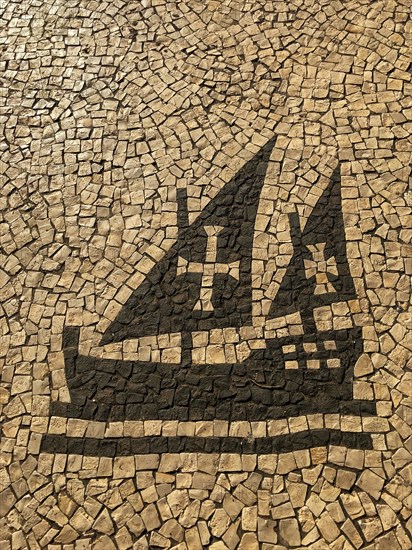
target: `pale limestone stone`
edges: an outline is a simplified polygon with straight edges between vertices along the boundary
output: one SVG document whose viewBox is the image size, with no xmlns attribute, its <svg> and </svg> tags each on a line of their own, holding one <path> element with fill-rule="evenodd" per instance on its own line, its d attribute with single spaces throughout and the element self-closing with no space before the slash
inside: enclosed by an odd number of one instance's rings
<svg viewBox="0 0 412 550">
<path fill-rule="evenodd" d="M 113 471 L 113 461 L 111 458 L 105 457 L 101 457 L 100 459 L 98 468 L 97 472 L 97 476 L 103 476 L 101 477 L 107 476 L 111 476 Z"/>
<path fill-rule="evenodd" d="M 220 457 L 219 466 L 219 471 L 241 471 L 242 469 L 241 456 L 234 454 L 226 454 L 222 453 Z"/>
<path fill-rule="evenodd" d="M 133 546 L 134 550 L 149 550 L 149 544 L 146 536 L 141 536 L 143 537 L 139 538 Z"/>
<path fill-rule="evenodd" d="M 62 529 L 59 533 L 54 540 L 58 543 L 65 544 L 69 544 L 78 538 L 78 533 L 71 526 L 67 524 Z"/>
<path fill-rule="evenodd" d="M 390 532 L 377 538 L 373 543 L 376 548 L 376 550 L 383 550 L 387 548 L 389 548 L 395 550 L 400 550 L 401 548 L 397 539 L 394 533 L 395 532 Z"/>
<path fill-rule="evenodd" d="M 325 481 L 322 486 L 322 488 L 319 497 L 326 502 L 332 502 L 336 500 L 341 492 L 340 488 L 335 487 L 329 483 L 325 480 Z"/>
<path fill-rule="evenodd" d="M 231 524 L 225 533 L 222 538 L 223 541 L 229 549 L 230 550 L 231 550 L 235 549 L 238 545 L 240 541 L 240 536 L 239 538 L 238 532 L 240 521 L 241 520 L 239 520 L 234 523 Z"/>
<path fill-rule="evenodd" d="M 257 550 L 259 549 L 259 545 L 258 540 L 256 534 L 252 533 L 245 533 L 242 537 L 239 546 L 238 545 L 239 550 Z"/>
<path fill-rule="evenodd" d="M 251 426 L 252 434 L 255 437 L 265 437 L 267 434 L 267 423 L 262 421 L 258 422 L 251 422 Z"/>
<path fill-rule="evenodd" d="M 127 523 L 127 528 L 137 537 L 138 537 L 142 534 L 145 529 L 145 525 L 142 519 L 139 514 L 135 514 Z"/>
<path fill-rule="evenodd" d="M 256 492 L 258 489 L 262 480 L 262 476 L 260 473 L 256 472 L 252 472 L 248 477 L 246 481 L 242 484 L 253 492 Z"/>
<path fill-rule="evenodd" d="M 203 502 L 202 503 L 200 513 L 200 517 L 201 517 L 206 520 L 212 515 L 215 510 L 216 507 L 214 502 L 208 499 Z"/>
<path fill-rule="evenodd" d="M 286 419 L 284 420 L 269 420 L 268 422 L 268 426 L 267 428 L 269 437 L 270 436 L 276 436 L 289 433 L 289 426 L 287 421 Z"/>
<path fill-rule="evenodd" d="M 210 533 L 207 523 L 204 521 L 199 521 L 197 524 L 198 530 L 202 545 L 205 546 L 209 545 L 211 536 Z"/>
<path fill-rule="evenodd" d="M 62 512 L 65 516 L 70 517 L 72 516 L 77 507 L 77 504 L 65 494 L 59 494 L 58 497 L 58 506 Z"/>
<path fill-rule="evenodd" d="M 321 464 L 320 464 L 313 468 L 304 469 L 302 470 L 303 480 L 305 483 L 313 486 L 316 483 L 323 468 Z"/>
<path fill-rule="evenodd" d="M 289 495 L 285 492 L 279 493 L 278 491 L 278 493 L 271 496 L 271 503 L 273 507 L 276 507 L 280 505 L 289 501 Z M 282 478 L 282 483 L 281 487 L 283 490 L 283 480 Z"/>
<path fill-rule="evenodd" d="M 244 507 L 244 503 L 243 503 L 228 493 L 226 493 L 223 500 L 223 508 L 232 520 L 233 521 L 236 519 Z"/>
<path fill-rule="evenodd" d="M 137 486 L 140 490 L 145 489 L 154 485 L 154 481 L 155 479 L 152 471 L 142 471 L 136 473 L 136 482 Z"/>
<path fill-rule="evenodd" d="M 242 529 L 245 531 L 256 531 L 257 525 L 257 506 L 247 507 L 243 508 L 242 513 L 241 521 Z"/>
<path fill-rule="evenodd" d="M 298 547 L 301 543 L 301 539 L 299 529 L 299 525 L 296 519 L 282 519 L 279 523 L 279 531 L 280 539 L 289 547 Z"/>
<path fill-rule="evenodd" d="M 356 484 L 362 489 L 372 496 L 377 500 L 379 500 L 384 483 L 384 479 L 377 475 L 373 471 L 366 470 L 362 472 L 360 477 Z"/>
<path fill-rule="evenodd" d="M 213 490 L 215 483 L 215 477 L 209 474 L 204 473 L 200 472 L 196 472 L 193 474 L 192 489 L 209 490 Z"/>
<path fill-rule="evenodd" d="M 171 541 L 157 532 L 153 531 L 150 536 L 150 546 L 154 547 L 163 548 L 170 548 L 171 545 Z"/>
<path fill-rule="evenodd" d="M 205 455 L 198 455 L 198 468 L 199 470 L 212 475 L 216 475 L 217 471 L 218 471 L 219 459 L 220 458 L 218 454 L 209 454 Z"/>
<path fill-rule="evenodd" d="M 210 530 L 213 536 L 220 538 L 225 532 L 230 524 L 230 518 L 223 508 L 220 508 L 215 511 L 210 521 Z"/>
<path fill-rule="evenodd" d="M 141 421 L 125 421 L 124 424 L 124 436 L 127 437 L 141 437 L 144 435 L 143 422 Z M 137 456 L 136 458 L 136 464 L 137 462 Z"/>
<path fill-rule="evenodd" d="M 247 455 L 243 454 L 242 456 L 241 454 L 242 464 L 242 470 L 244 471 L 248 471 L 252 472 L 256 469 L 257 459 L 256 455 Z"/>
<path fill-rule="evenodd" d="M 247 472 L 243 472 L 241 473 L 228 473 L 227 475 L 227 479 L 228 477 L 230 487 L 236 487 L 243 482 L 248 479 L 248 474 Z"/>
<path fill-rule="evenodd" d="M 148 532 L 152 531 L 159 528 L 161 526 L 161 522 L 158 513 L 154 504 L 150 504 L 141 511 L 141 517 L 146 528 Z"/>
<path fill-rule="evenodd" d="M 175 517 L 179 516 L 188 505 L 189 503 L 189 499 L 188 494 L 186 490 L 174 490 L 166 497 L 168 504 L 173 515 Z"/>
<path fill-rule="evenodd" d="M 133 546 L 133 540 L 129 532 L 126 527 L 122 527 L 115 536 L 115 538 L 116 544 L 119 549 L 124 550 Z"/>
<path fill-rule="evenodd" d="M 368 354 L 362 354 L 359 358 L 354 368 L 354 373 L 355 377 L 359 377 L 367 375 L 373 372 L 374 368 L 372 362 Z"/>
<path fill-rule="evenodd" d="M 0 404 L 2 404 L 4 405 L 8 403 L 10 395 L 10 393 L 5 387 L 1 387 L 0 390 Z"/>
<path fill-rule="evenodd" d="M 356 479 L 356 475 L 354 472 L 348 471 L 342 469 L 337 471 L 336 485 L 342 489 L 349 490 L 350 490 L 353 485 L 354 484 Z"/>
<path fill-rule="evenodd" d="M 199 500 L 195 500 L 190 503 L 188 507 L 184 509 L 184 510 L 179 518 L 179 523 L 185 528 L 189 528 L 196 524 L 199 516 L 200 508 L 201 504 Z"/>
<path fill-rule="evenodd" d="M 260 543 L 264 542 L 269 543 L 273 543 L 277 542 L 276 522 L 265 518 L 258 518 L 258 522 L 257 531 L 258 539 Z"/>
<path fill-rule="evenodd" d="M 345 463 L 346 466 L 355 469 L 362 469 L 364 464 L 364 459 L 365 455 L 364 451 L 360 450 L 352 449 L 348 449 L 347 451 Z"/>
<path fill-rule="evenodd" d="M 396 514 L 389 506 L 377 504 L 377 509 L 382 526 L 385 531 L 390 529 L 394 527 L 394 526 L 398 524 L 399 520 Z"/>
<path fill-rule="evenodd" d="M 214 543 L 210 546 L 210 549 L 212 550 L 229 550 L 225 543 L 223 541 L 219 541 Z"/>
<path fill-rule="evenodd" d="M 241 484 L 239 484 L 236 488 L 233 494 L 233 496 L 248 506 L 251 506 L 256 503 L 257 499 L 257 495 L 245 487 Z"/>
<path fill-rule="evenodd" d="M 374 540 L 378 535 L 382 533 L 383 529 L 380 519 L 377 517 L 366 517 L 368 518 L 363 518 L 359 520 L 359 526 L 362 531 L 364 537 L 367 542 Z"/>
<path fill-rule="evenodd" d="M 328 456 L 328 452 L 327 448 L 323 447 L 318 447 L 310 450 L 310 453 L 312 464 L 316 464 L 314 465 L 321 464 L 327 462 Z"/>
<path fill-rule="evenodd" d="M 114 533 L 114 526 L 108 510 L 104 508 L 93 524 L 92 528 L 97 531 L 105 534 L 110 535 Z"/>
<path fill-rule="evenodd" d="M 342 506 L 338 502 L 334 502 L 327 505 L 326 508 L 333 520 L 337 523 L 342 523 L 345 521 L 346 517 L 343 510 Z"/>
<path fill-rule="evenodd" d="M 329 543 L 335 540 L 339 536 L 340 532 L 338 527 L 328 512 L 324 512 L 316 522 L 316 525 L 324 539 Z"/>
<path fill-rule="evenodd" d="M 105 535 L 101 536 L 93 542 L 92 547 L 93 550 L 102 550 L 106 549 L 111 550 L 116 550 L 116 546 L 109 536 Z"/>
<path fill-rule="evenodd" d="M 162 454 L 160 460 L 160 464 L 158 468 L 159 473 L 160 472 L 172 472 L 177 471 L 180 465 L 180 458 L 178 454 Z"/>
<path fill-rule="evenodd" d="M 307 535 L 302 538 L 302 544 L 305 548 L 306 547 L 317 541 L 320 537 L 320 535 L 319 530 L 315 527 L 307 533 Z"/>
<path fill-rule="evenodd" d="M 251 425 L 250 422 L 242 421 L 234 421 L 236 422 L 231 422 L 229 426 L 229 436 L 232 437 L 250 437 L 252 433 Z"/>
<path fill-rule="evenodd" d="M 86 513 L 84 509 L 79 508 L 74 514 L 70 521 L 70 525 L 80 533 L 87 531 L 91 527 L 94 522 L 93 517 Z"/>
<path fill-rule="evenodd" d="M 130 457 L 115 457 L 114 462 L 113 475 L 114 479 L 129 478 L 134 477 L 135 473 L 135 460 L 132 456 Z"/>
<path fill-rule="evenodd" d="M 351 519 L 355 519 L 364 515 L 365 512 L 360 501 L 358 496 L 355 494 L 343 494 L 339 497 L 347 513 Z"/>
<path fill-rule="evenodd" d="M 161 434 L 161 432 L 162 426 L 161 421 L 155 420 L 148 420 L 143 422 L 143 431 L 145 436 L 157 436 Z"/>
<path fill-rule="evenodd" d="M 278 461 L 277 470 L 277 474 L 281 475 L 286 474 L 297 468 L 295 460 L 293 453 L 286 453 L 279 456 Z"/>
<path fill-rule="evenodd" d="M 150 503 L 155 502 L 159 499 L 159 495 L 155 485 L 152 485 L 141 491 L 141 496 L 142 500 L 146 503 Z M 159 485 L 156 487 L 160 490 L 161 486 Z"/>
<path fill-rule="evenodd" d="M 313 514 L 309 509 L 307 506 L 303 506 L 297 513 L 301 527 L 303 533 L 307 533 L 312 530 L 315 526 L 315 518 Z"/>
<path fill-rule="evenodd" d="M 202 545 L 198 530 L 196 526 L 194 526 L 186 531 L 185 534 L 185 540 L 188 548 L 195 550 L 202 550 Z"/>
<path fill-rule="evenodd" d="M 214 427 L 214 435 L 220 437 L 224 437 L 228 435 L 229 425 L 230 424 L 226 421 L 220 420 L 215 420 L 213 421 Z"/>
<path fill-rule="evenodd" d="M 320 516 L 326 505 L 325 502 L 320 499 L 319 496 L 314 493 L 312 493 L 306 503 L 307 506 L 316 517 Z"/>
<path fill-rule="evenodd" d="M 300 483 L 290 483 L 286 482 L 286 488 L 288 492 L 293 508 L 299 508 L 303 506 L 306 498 L 307 490 L 307 485 Z"/>
<path fill-rule="evenodd" d="M 173 518 L 168 520 L 160 527 L 159 532 L 161 534 L 168 539 L 172 539 L 178 542 L 182 542 L 184 537 L 184 530 L 182 526 Z"/>
<path fill-rule="evenodd" d="M 147 455 L 135 455 L 135 467 L 136 471 L 147 470 L 155 470 L 159 467 L 160 456 L 157 454 L 149 454 Z"/>
<path fill-rule="evenodd" d="M 282 504 L 271 509 L 271 514 L 272 518 L 276 520 L 284 518 L 293 517 L 294 517 L 295 513 L 291 503 L 287 502 L 288 503 Z"/>
<path fill-rule="evenodd" d="M 2 512 L 3 514 L 7 514 L 13 507 L 17 500 L 11 488 L 10 487 L 1 492 L 1 496 L 2 508 Z"/>
<path fill-rule="evenodd" d="M 106 438 L 111 437 L 122 437 L 123 435 L 123 423 L 121 422 L 112 422 L 106 427 L 105 436 Z"/>
</svg>

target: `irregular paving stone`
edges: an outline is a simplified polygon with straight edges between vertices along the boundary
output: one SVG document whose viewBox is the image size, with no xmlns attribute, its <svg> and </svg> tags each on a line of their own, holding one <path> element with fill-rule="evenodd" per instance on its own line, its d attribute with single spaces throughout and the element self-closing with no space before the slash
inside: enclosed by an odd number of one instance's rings
<svg viewBox="0 0 412 550">
<path fill-rule="evenodd" d="M 296 519 L 282 519 L 279 523 L 279 534 L 281 538 L 288 546 L 293 547 L 299 546 L 301 542 L 301 539 L 299 531 L 299 525 Z"/>
<path fill-rule="evenodd" d="M 224 543 L 225 543 L 230 550 L 236 548 L 238 545 L 240 541 L 240 536 L 239 538 L 238 531 L 240 522 L 238 519 L 238 521 L 230 525 L 226 532 L 225 533 L 222 538 Z"/>
<path fill-rule="evenodd" d="M 363 544 L 363 540 L 359 532 L 353 522 L 349 519 L 347 519 L 342 526 L 342 530 L 351 542 L 355 547 L 356 548 L 360 548 Z"/>
<path fill-rule="evenodd" d="M 212 534 L 216 537 L 221 537 L 228 527 L 230 522 L 230 518 L 222 508 L 217 509 L 211 518 L 210 523 L 210 529 Z"/>
<path fill-rule="evenodd" d="M 339 536 L 340 532 L 338 527 L 331 517 L 329 513 L 325 512 L 320 517 L 317 521 L 316 524 L 320 532 L 324 538 L 327 542 L 331 542 L 335 540 Z"/>
<path fill-rule="evenodd" d="M 257 550 L 259 548 L 259 544 L 256 535 L 251 533 L 245 533 L 242 537 L 242 538 L 238 547 L 239 549 L 244 550 L 249 549 L 253 550 Z"/>
<path fill-rule="evenodd" d="M 357 480 L 357 485 L 360 487 L 377 500 L 380 498 L 381 491 L 384 484 L 384 480 L 373 472 L 371 471 L 365 470 L 361 475 L 358 481 Z"/>
<path fill-rule="evenodd" d="M 143 509 L 141 513 L 141 517 L 146 528 L 149 532 L 160 527 L 161 523 L 155 505 L 150 503 L 147 508 Z"/>
<path fill-rule="evenodd" d="M 379 518 L 363 518 L 358 521 L 360 527 L 367 542 L 374 540 L 383 530 L 382 525 Z"/>
<path fill-rule="evenodd" d="M 183 490 L 177 490 L 172 492 L 166 497 L 171 511 L 174 517 L 176 517 L 182 513 L 189 504 L 189 499 L 187 491 Z"/>
<path fill-rule="evenodd" d="M 113 534 L 115 530 L 111 517 L 107 509 L 103 509 L 99 516 L 98 516 L 93 524 L 93 529 L 99 532 L 109 535 Z"/>
</svg>

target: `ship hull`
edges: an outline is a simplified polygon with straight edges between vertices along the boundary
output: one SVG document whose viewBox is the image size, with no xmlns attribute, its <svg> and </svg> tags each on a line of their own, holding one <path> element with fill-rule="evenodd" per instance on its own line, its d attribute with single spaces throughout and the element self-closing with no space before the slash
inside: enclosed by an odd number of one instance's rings
<svg viewBox="0 0 412 550">
<path fill-rule="evenodd" d="M 52 402 L 52 415 L 100 421 L 160 420 L 197 421 L 203 420 L 256 421 L 284 418 L 320 413 L 336 413 L 352 415 L 372 415 L 376 413 L 374 402 L 353 400 L 353 367 L 362 351 L 361 329 L 357 327 L 348 330 L 334 331 L 336 350 L 325 349 L 323 343 L 331 341 L 331 332 L 318 333 L 316 337 L 319 349 L 309 354 L 301 353 L 305 345 L 315 342 L 303 340 L 302 336 L 268 340 L 266 350 L 256 350 L 242 363 L 226 364 L 184 365 L 134 361 L 121 361 L 101 359 L 82 355 L 78 353 L 79 329 L 72 327 L 65 329 L 63 343 L 67 383 L 72 403 Z M 289 351 L 284 353 L 285 345 Z"/>
</svg>

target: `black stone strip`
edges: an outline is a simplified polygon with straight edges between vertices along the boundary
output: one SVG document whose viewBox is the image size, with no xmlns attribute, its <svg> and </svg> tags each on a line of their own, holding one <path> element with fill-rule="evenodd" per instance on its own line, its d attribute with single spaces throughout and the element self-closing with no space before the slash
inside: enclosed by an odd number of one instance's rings
<svg viewBox="0 0 412 550">
<path fill-rule="evenodd" d="M 341 446 L 365 450 L 372 449 L 372 440 L 370 434 L 364 433 L 342 432 L 338 430 L 321 429 L 293 434 L 259 438 L 215 437 L 188 437 L 184 436 L 170 437 L 159 436 L 132 438 L 128 437 L 100 439 L 92 438 L 68 437 L 64 435 L 47 434 L 43 436 L 41 444 L 41 452 L 50 453 L 77 454 L 91 456 L 103 456 L 110 457 L 140 454 L 174 453 L 187 452 L 212 453 L 267 454 L 295 451 L 329 445 Z"/>
<path fill-rule="evenodd" d="M 336 386 L 328 387 L 329 392 L 319 390 L 315 399 L 311 394 L 303 403 L 290 404 L 290 398 L 284 391 L 263 389 L 256 385 L 251 385 L 253 397 L 259 396 L 262 402 L 270 391 L 278 392 L 279 400 L 288 397 L 288 403 L 283 405 L 264 405 L 249 401 L 243 402 L 234 402 L 230 407 L 225 403 L 214 405 L 212 409 L 198 406 L 192 402 L 185 406 L 172 406 L 168 408 L 162 408 L 152 403 L 119 405 L 111 409 L 103 403 L 98 404 L 89 400 L 78 405 L 74 403 L 65 403 L 54 400 L 51 404 L 51 416 L 89 420 L 104 422 L 109 421 L 116 422 L 140 420 L 177 420 L 181 422 L 187 421 L 220 420 L 264 421 L 317 413 L 331 413 L 360 416 L 376 416 L 376 403 L 371 401 L 351 400 L 341 400 L 337 403 L 333 400 L 341 397 L 343 391 L 339 394 Z M 322 376 L 322 369 L 308 373 L 314 376 Z M 340 369 L 330 369 L 332 376 Z M 291 370 L 291 375 L 292 381 L 296 371 Z M 206 375 L 202 379 L 203 384 L 207 379 Z"/>
</svg>

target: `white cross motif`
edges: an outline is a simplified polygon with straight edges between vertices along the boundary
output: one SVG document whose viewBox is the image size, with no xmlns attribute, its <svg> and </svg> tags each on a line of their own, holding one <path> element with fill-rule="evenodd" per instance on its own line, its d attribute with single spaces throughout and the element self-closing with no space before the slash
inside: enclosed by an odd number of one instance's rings
<svg viewBox="0 0 412 550">
<path fill-rule="evenodd" d="M 205 263 L 191 262 L 180 256 L 178 257 L 177 276 L 188 273 L 202 273 L 202 279 L 199 298 L 193 309 L 204 311 L 214 311 L 212 300 L 214 278 L 216 274 L 223 274 L 227 273 L 236 280 L 239 280 L 240 260 L 230 263 L 216 263 L 218 236 L 224 228 L 220 226 L 203 226 L 207 235 L 207 239 L 205 259 Z"/>
<path fill-rule="evenodd" d="M 305 259 L 304 261 L 306 277 L 309 279 L 315 275 L 316 287 L 314 293 L 316 295 L 328 293 L 332 292 L 336 292 L 336 290 L 328 278 L 328 273 L 335 275 L 338 275 L 338 271 L 335 257 L 332 256 L 326 260 L 324 252 L 326 243 L 318 243 L 314 245 L 307 245 L 307 248 L 312 255 L 312 260 Z"/>
</svg>

